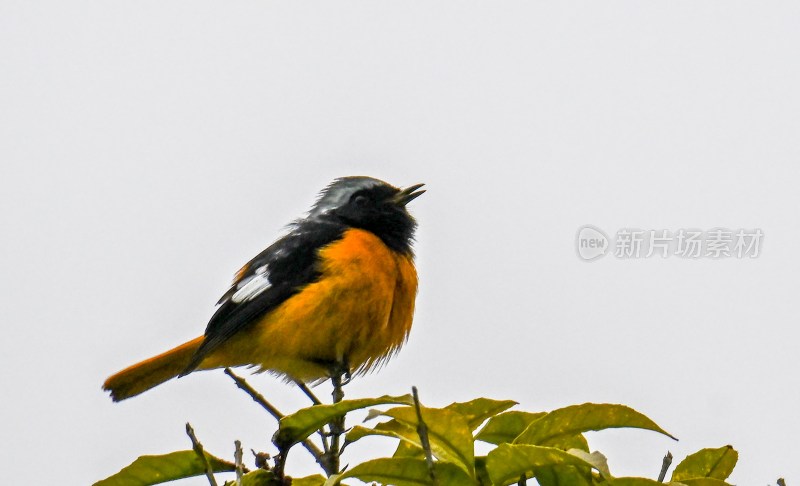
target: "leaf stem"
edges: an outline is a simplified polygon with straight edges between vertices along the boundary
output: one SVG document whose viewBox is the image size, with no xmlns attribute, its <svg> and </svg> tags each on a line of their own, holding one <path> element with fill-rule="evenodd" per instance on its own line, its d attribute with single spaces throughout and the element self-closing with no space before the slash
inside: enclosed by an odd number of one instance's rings
<svg viewBox="0 0 800 486">
<path fill-rule="evenodd" d="M 236 486 L 241 486 L 242 478 L 244 473 L 243 460 L 243 453 L 240 440 L 234 440 L 235 448 L 234 455 L 236 470 Z"/>
<path fill-rule="evenodd" d="M 196 437 L 192 426 L 187 421 L 186 426 L 186 432 L 192 443 L 193 449 L 204 466 L 206 476 L 210 485 L 211 486 L 218 486 L 214 476 L 213 471 L 205 455 L 203 447 Z"/>
<path fill-rule="evenodd" d="M 421 407 L 417 389 L 414 385 L 412 388 L 413 399 L 417 417 L 417 432 L 420 438 L 420 441 L 425 454 L 429 475 L 431 482 L 434 486 L 439 485 L 435 475 L 432 453 L 429 439 L 427 426 L 422 417 L 421 411 Z"/>
</svg>

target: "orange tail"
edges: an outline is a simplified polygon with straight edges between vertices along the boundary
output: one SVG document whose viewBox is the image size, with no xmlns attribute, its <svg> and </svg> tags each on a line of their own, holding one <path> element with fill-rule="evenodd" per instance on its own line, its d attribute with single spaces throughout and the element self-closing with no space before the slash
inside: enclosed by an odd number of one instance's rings
<svg viewBox="0 0 800 486">
<path fill-rule="evenodd" d="M 177 376 L 186 369 L 190 362 L 192 357 L 203 341 L 203 335 L 166 352 L 133 365 L 113 375 L 106 380 L 103 386 L 103 390 L 110 391 L 112 400 L 119 401 L 135 396 Z"/>
</svg>

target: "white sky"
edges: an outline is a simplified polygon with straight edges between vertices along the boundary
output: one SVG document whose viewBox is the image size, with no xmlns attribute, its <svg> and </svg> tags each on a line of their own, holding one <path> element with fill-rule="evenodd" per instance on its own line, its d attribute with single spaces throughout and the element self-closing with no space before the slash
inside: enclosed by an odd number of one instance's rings
<svg viewBox="0 0 800 486">
<path fill-rule="evenodd" d="M 237 437 L 248 448 L 268 450 L 274 422 L 219 372 L 197 374 L 116 405 L 99 390 L 107 374 L 200 334 L 234 271 L 279 235 L 284 225 L 307 209 L 319 189 L 337 175 L 370 174 L 401 186 L 426 181 L 429 192 L 411 205 L 420 223 L 417 248 L 421 287 L 414 329 L 407 347 L 386 369 L 350 385 L 349 397 L 404 393 L 416 384 L 429 406 L 481 396 L 518 400 L 522 409 L 537 411 L 588 401 L 622 403 L 635 407 L 682 440 L 677 443 L 653 433 L 626 429 L 590 435 L 590 446 L 607 454 L 613 474 L 655 476 L 668 448 L 678 459 L 698 449 L 733 444 L 742 454 L 731 482 L 748 485 L 800 482 L 797 298 L 800 128 L 800 5 L 796 2 L 385 2 L 29 1 L 0 2 L 0 294 L 2 298 L 0 464 L 7 477 L 36 478 L 36 482 L 83 485 L 110 475 L 139 455 L 188 448 L 183 422 L 190 421 L 210 452 L 230 456 Z M 575 255 L 574 234 L 585 223 L 605 229 L 761 228 L 766 235 L 760 258 L 743 260 L 615 259 L 584 263 Z M 285 410 L 303 403 L 295 391 L 261 375 L 250 381 Z M 344 461 L 353 463 L 393 449 L 379 439 L 354 447 Z M 289 471 L 298 475 L 315 471 L 304 450 L 290 457 Z"/>
</svg>

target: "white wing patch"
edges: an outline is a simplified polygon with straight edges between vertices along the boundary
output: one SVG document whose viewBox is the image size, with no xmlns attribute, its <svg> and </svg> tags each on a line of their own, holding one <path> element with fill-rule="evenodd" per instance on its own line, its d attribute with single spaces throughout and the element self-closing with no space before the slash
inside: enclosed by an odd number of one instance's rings
<svg viewBox="0 0 800 486">
<path fill-rule="evenodd" d="M 238 303 L 251 300 L 269 288 L 271 285 L 267 271 L 267 265 L 262 265 L 256 269 L 254 274 L 241 282 L 237 286 L 237 290 L 231 297 L 231 301 Z"/>
</svg>

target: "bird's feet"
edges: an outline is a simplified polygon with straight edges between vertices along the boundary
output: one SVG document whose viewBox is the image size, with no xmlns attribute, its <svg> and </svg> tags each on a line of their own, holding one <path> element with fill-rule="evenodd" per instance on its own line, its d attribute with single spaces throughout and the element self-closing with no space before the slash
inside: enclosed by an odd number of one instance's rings
<svg viewBox="0 0 800 486">
<path fill-rule="evenodd" d="M 348 362 L 347 358 L 344 358 L 340 361 L 336 361 L 331 363 L 329 370 L 332 379 L 333 378 L 337 377 L 342 381 L 342 385 L 348 384 L 352 378 L 351 370 Z"/>
<path fill-rule="evenodd" d="M 346 357 L 340 361 L 333 362 L 329 370 L 333 387 L 333 402 L 336 403 L 340 401 L 344 398 L 344 393 L 342 387 L 348 384 L 352 378 L 350 367 Z"/>
</svg>

